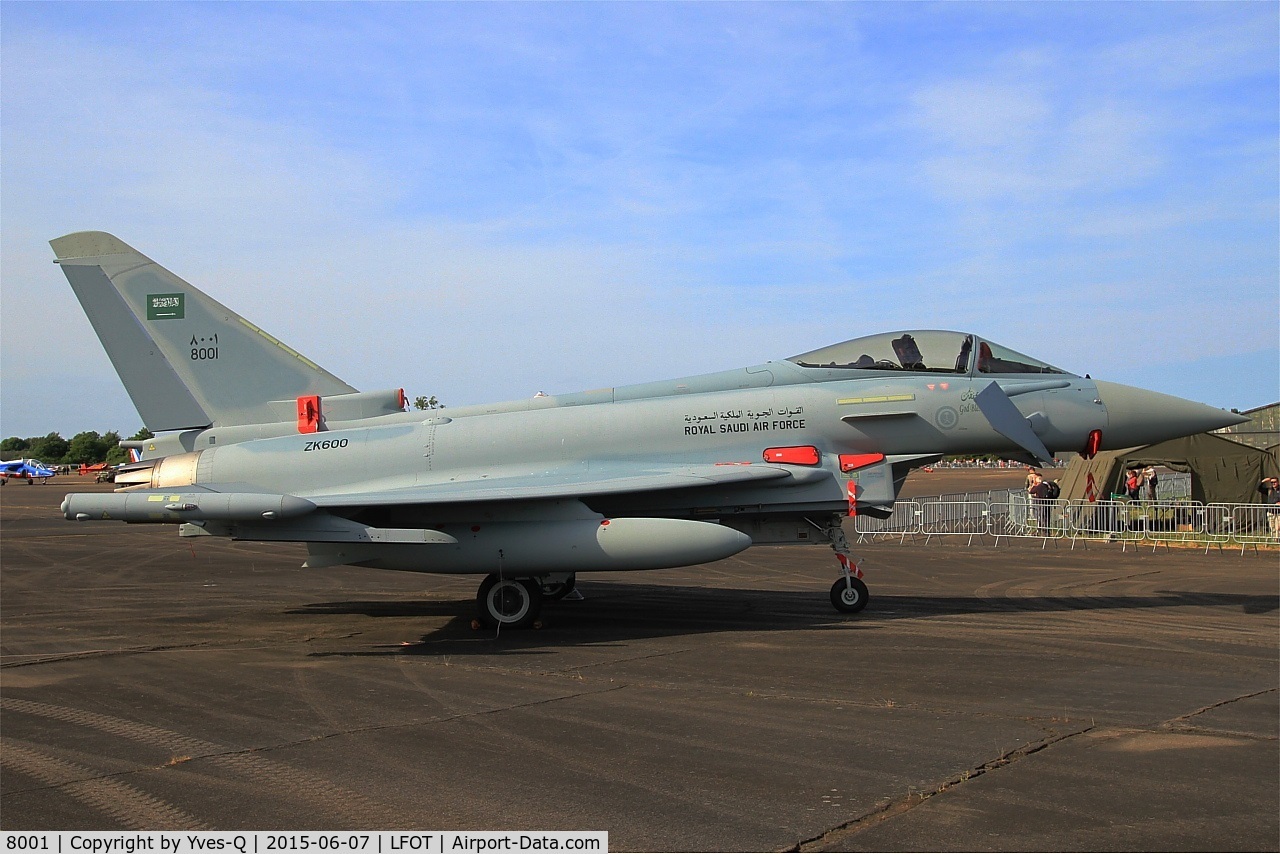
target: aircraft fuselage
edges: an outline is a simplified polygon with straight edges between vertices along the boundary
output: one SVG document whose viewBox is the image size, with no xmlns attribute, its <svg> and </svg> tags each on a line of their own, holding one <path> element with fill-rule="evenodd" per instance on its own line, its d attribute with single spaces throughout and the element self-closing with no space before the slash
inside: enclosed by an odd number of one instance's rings
<svg viewBox="0 0 1280 854">
<path fill-rule="evenodd" d="M 402 389 L 360 392 L 116 238 L 103 232 L 80 232 L 51 241 L 59 263 L 148 427 L 162 436 L 125 444 L 142 459 L 116 472 L 117 494 L 68 494 L 62 509 L 67 519 L 182 523 L 182 534 L 307 543 L 310 565 L 355 564 L 405 570 L 489 574 L 478 595 L 482 623 L 529 625 L 543 590 L 570 589 L 575 571 L 672 567 L 721 559 L 758 543 L 827 542 L 841 560 L 842 578 L 830 593 L 837 609 L 851 613 L 866 605 L 866 588 L 849 556 L 840 521 L 849 512 L 887 514 L 909 470 L 949 454 L 989 454 L 1047 463 L 1056 451 L 1128 447 L 1234 424 L 1240 417 L 1178 398 L 1083 378 L 970 333 L 926 329 L 870 335 L 757 366 L 672 380 L 445 410 L 406 412 Z"/>
</svg>

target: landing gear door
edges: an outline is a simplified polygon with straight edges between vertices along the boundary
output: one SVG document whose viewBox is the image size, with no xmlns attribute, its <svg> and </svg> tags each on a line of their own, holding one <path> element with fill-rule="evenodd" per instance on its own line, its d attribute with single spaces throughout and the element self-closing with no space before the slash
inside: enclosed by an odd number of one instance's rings
<svg viewBox="0 0 1280 854">
<path fill-rule="evenodd" d="M 845 485 L 851 516 L 859 505 L 888 509 L 892 508 L 896 496 L 891 465 L 882 453 L 865 454 L 843 454 L 839 456 L 840 479 Z"/>
</svg>

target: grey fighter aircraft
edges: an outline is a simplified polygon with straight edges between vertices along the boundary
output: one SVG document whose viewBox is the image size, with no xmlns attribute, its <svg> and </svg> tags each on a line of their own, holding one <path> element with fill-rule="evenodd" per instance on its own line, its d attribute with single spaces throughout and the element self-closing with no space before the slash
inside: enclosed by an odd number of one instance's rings
<svg viewBox="0 0 1280 854">
<path fill-rule="evenodd" d="M 887 514 L 908 471 L 949 454 L 990 453 L 1044 462 L 1055 452 L 1130 447 L 1239 423 L 1237 415 L 1170 396 L 1075 375 L 970 333 L 907 330 L 863 337 L 752 367 L 667 381 L 438 411 L 406 412 L 403 390 L 358 391 L 110 234 L 84 231 L 50 241 L 57 259 L 147 427 L 160 436 L 135 445 L 142 459 L 119 470 L 116 493 L 69 494 L 61 507 L 68 520 L 180 523 L 180 535 L 306 543 L 308 567 L 346 564 L 395 570 L 481 575 L 477 616 L 487 626 L 528 627 L 537 619 L 543 600 L 570 593 L 579 571 L 644 570 L 722 560 L 755 544 L 821 543 L 834 547 L 840 568 L 830 598 L 840 612 L 859 612 L 869 599 L 859 566 L 850 557 L 840 523 L 849 513 Z"/>
</svg>

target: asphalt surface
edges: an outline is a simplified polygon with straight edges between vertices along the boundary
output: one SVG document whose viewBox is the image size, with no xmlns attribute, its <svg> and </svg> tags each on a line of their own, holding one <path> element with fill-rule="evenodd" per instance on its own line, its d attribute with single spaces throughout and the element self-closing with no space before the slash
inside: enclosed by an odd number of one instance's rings
<svg viewBox="0 0 1280 854">
<path fill-rule="evenodd" d="M 19 829 L 265 829 L 608 830 L 612 850 L 1275 850 L 1279 847 L 1280 561 L 1275 552 L 1255 554 L 1030 545 L 880 544 L 861 547 L 873 600 L 856 618 L 837 615 L 826 598 L 836 563 L 823 547 L 758 548 L 712 566 L 579 577 L 586 601 L 548 604 L 543 630 L 501 634 L 471 630 L 476 580 L 347 568 L 303 571 L 301 547 L 178 539 L 172 527 L 63 522 L 56 508 L 65 492 L 94 488 L 71 476 L 43 485 L 8 484 L 0 494 L 0 828 Z M 936 492 L 964 488 L 943 477 Z"/>
</svg>

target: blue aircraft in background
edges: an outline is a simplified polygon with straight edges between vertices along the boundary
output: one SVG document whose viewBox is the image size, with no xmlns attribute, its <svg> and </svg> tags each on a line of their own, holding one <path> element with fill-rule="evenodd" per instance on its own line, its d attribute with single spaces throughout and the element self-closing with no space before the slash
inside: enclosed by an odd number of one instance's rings
<svg viewBox="0 0 1280 854">
<path fill-rule="evenodd" d="M 55 469 L 37 460 L 31 459 L 19 459 L 12 461 L 0 461 L 0 485 L 10 479 L 24 479 L 30 484 L 34 484 L 38 478 L 42 484 L 57 474 Z"/>
</svg>

